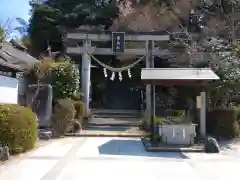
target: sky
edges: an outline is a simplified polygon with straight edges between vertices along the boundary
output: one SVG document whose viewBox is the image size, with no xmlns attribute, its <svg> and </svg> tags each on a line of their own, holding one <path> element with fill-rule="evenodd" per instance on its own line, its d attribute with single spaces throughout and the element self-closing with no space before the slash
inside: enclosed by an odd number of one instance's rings
<svg viewBox="0 0 240 180">
<path fill-rule="evenodd" d="M 13 20 L 12 21 L 11 25 L 12 27 L 13 28 L 19 25 L 15 20 L 18 16 L 19 17 L 27 21 L 28 21 L 29 17 L 30 17 L 29 12 L 30 8 L 29 4 L 29 0 L 0 0 L 0 23 L 1 25 L 9 19 Z"/>
</svg>

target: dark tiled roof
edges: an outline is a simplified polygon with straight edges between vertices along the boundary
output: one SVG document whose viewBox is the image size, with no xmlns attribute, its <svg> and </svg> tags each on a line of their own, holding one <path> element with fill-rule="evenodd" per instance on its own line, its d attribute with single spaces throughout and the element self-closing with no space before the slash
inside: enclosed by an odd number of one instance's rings
<svg viewBox="0 0 240 180">
<path fill-rule="evenodd" d="M 37 62 L 38 60 L 33 57 L 25 52 L 17 49 L 18 48 L 13 47 L 11 43 L 9 42 L 4 42 L 3 46 L 0 49 L 0 64 L 3 66 L 9 67 L 17 70 L 21 70 L 23 71 L 29 67 Z"/>
<path fill-rule="evenodd" d="M 13 69 L 17 71 L 22 71 L 19 66 L 11 64 L 12 63 L 9 63 L 3 59 L 2 59 L 0 55 L 0 66 L 6 67 L 12 69 Z"/>
</svg>

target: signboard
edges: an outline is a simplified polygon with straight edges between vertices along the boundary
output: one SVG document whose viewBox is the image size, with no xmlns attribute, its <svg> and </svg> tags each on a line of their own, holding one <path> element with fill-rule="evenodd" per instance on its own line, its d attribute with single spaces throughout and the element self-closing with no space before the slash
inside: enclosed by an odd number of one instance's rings
<svg viewBox="0 0 240 180">
<path fill-rule="evenodd" d="M 118 53 L 122 53 L 124 52 L 125 44 L 125 32 L 112 32 L 112 48 L 113 52 Z"/>
<path fill-rule="evenodd" d="M 201 96 L 197 96 L 196 99 L 197 108 L 200 109 L 201 107 Z"/>
</svg>

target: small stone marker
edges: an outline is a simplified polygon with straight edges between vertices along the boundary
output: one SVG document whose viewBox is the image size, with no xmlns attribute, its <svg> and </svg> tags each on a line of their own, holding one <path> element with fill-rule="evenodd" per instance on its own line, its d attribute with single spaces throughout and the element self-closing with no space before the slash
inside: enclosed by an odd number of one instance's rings
<svg viewBox="0 0 240 180">
<path fill-rule="evenodd" d="M 3 158 L 3 147 L 0 146 L 0 160 L 4 159 Z"/>
<path fill-rule="evenodd" d="M 81 129 L 82 131 L 81 123 L 76 120 L 72 122 L 68 128 L 66 132 L 69 133 L 78 133 Z"/>
<path fill-rule="evenodd" d="M 218 153 L 220 152 L 220 148 L 215 138 L 209 137 L 207 138 L 206 139 L 204 145 L 204 149 L 206 153 Z"/>
<path fill-rule="evenodd" d="M 10 156 L 9 149 L 6 145 L 5 147 L 0 147 L 0 160 L 1 160 L 5 161 L 9 159 Z"/>
<path fill-rule="evenodd" d="M 52 131 L 50 130 L 46 130 L 40 129 L 38 133 L 40 139 L 47 140 L 51 139 L 53 135 Z"/>
</svg>

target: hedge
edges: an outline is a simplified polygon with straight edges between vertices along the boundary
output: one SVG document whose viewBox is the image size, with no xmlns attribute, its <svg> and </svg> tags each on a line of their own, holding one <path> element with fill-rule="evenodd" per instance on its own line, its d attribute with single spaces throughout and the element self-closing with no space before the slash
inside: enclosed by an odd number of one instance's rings
<svg viewBox="0 0 240 180">
<path fill-rule="evenodd" d="M 240 119 L 240 111 L 237 109 L 212 109 L 207 112 L 207 118 L 206 122 L 207 132 L 209 134 L 216 135 L 214 136 L 221 137 L 230 138 L 238 136 L 240 133 L 239 121 Z"/>
<path fill-rule="evenodd" d="M 52 117 L 52 125 L 54 132 L 54 136 L 63 136 L 65 133 L 69 124 L 74 120 L 75 115 L 76 111 L 75 108 L 74 103 L 71 99 L 67 98 L 63 99 L 60 99 L 54 108 L 54 113 Z"/>
<path fill-rule="evenodd" d="M 36 144 L 37 140 L 37 126 L 36 115 L 28 108 L 22 106 L 16 105 L 0 105 L 0 145 L 4 146 L 6 145 L 9 147 L 10 153 L 14 154 L 17 153 L 25 152 L 26 151 L 34 148 Z"/>
<path fill-rule="evenodd" d="M 76 101 L 75 100 L 74 105 L 76 111 L 75 118 L 78 119 L 85 117 L 84 116 L 84 103 L 81 101 Z"/>
</svg>

